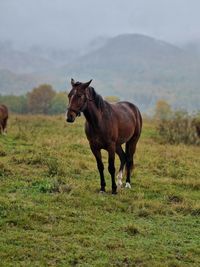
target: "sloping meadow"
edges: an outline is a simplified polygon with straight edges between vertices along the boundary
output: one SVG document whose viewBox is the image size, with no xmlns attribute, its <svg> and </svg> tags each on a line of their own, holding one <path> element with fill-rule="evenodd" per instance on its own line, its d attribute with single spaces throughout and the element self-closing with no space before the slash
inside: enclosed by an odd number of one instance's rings
<svg viewBox="0 0 200 267">
<path fill-rule="evenodd" d="M 145 121 L 142 135 L 137 148 L 135 160 L 135 169 L 132 179 L 132 189 L 121 188 L 116 196 L 111 195 L 111 188 L 110 177 L 107 170 L 107 154 L 103 151 L 103 157 L 107 186 L 107 194 L 99 194 L 99 177 L 95 162 L 84 133 L 84 119 L 79 117 L 74 124 L 67 124 L 63 116 L 20 116 L 12 115 L 9 121 L 7 136 L 0 136 L 0 252 L 1 266 L 139 266 L 200 266 L 200 148 L 195 146 L 159 144 L 155 140 L 156 132 L 156 125 L 152 122 Z M 115 166 L 119 168 L 119 161 L 117 157 Z"/>
</svg>

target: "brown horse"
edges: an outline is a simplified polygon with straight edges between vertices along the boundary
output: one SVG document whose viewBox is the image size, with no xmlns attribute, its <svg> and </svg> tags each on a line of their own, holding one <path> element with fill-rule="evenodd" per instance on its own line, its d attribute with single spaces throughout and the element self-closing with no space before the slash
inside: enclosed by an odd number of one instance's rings
<svg viewBox="0 0 200 267">
<path fill-rule="evenodd" d="M 6 129 L 8 117 L 8 110 L 6 106 L 4 105 L 0 105 L 0 134 L 4 134 L 6 133 Z"/>
<path fill-rule="evenodd" d="M 72 88 L 68 96 L 69 102 L 68 110 L 66 114 L 67 122 L 74 122 L 75 119 L 82 111 L 86 119 L 85 128 L 85 132 L 90 145 L 90 147 L 96 159 L 98 169 L 100 174 L 101 184 L 100 192 L 105 192 L 105 187 L 106 185 L 104 177 L 104 167 L 101 155 L 101 149 L 104 149 L 108 151 L 108 169 L 112 179 L 112 193 L 117 194 L 117 186 L 115 180 L 115 153 L 117 153 L 121 161 L 118 177 L 118 186 L 122 186 L 122 176 L 124 167 L 126 164 L 126 187 L 130 188 L 130 177 L 134 162 L 133 161 L 133 157 L 136 149 L 136 145 L 140 137 L 142 126 L 142 118 L 139 109 L 133 104 L 125 101 L 111 104 L 103 100 L 101 96 L 95 92 L 94 88 L 89 86 L 92 80 L 86 83 L 76 82 L 72 79 L 71 80 Z M 122 146 L 125 142 L 125 152 L 123 151 Z"/>
</svg>

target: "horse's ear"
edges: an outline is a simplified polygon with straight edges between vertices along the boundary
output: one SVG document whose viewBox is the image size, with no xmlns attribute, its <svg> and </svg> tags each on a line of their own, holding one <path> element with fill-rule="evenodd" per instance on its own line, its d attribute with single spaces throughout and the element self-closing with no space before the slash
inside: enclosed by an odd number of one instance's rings
<svg viewBox="0 0 200 267">
<path fill-rule="evenodd" d="M 71 85 L 74 86 L 75 84 L 75 82 L 73 78 L 71 78 Z"/>
<path fill-rule="evenodd" d="M 88 86 L 89 88 L 89 86 L 92 81 L 92 78 L 90 81 L 82 84 L 82 88 L 86 89 Z"/>
</svg>

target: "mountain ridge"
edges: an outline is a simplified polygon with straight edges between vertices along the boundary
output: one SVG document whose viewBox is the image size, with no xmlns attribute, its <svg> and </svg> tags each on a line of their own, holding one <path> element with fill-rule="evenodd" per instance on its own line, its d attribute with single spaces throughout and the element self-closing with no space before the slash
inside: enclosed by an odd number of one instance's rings
<svg viewBox="0 0 200 267">
<path fill-rule="evenodd" d="M 182 107 L 190 110 L 199 109 L 200 97 L 198 92 L 200 81 L 199 72 L 200 74 L 200 60 L 196 57 L 184 49 L 155 38 L 139 34 L 124 34 L 109 38 L 99 47 L 86 54 L 73 59 L 67 64 L 61 67 L 53 67 L 40 73 L 29 74 L 24 76 L 22 75 L 15 77 L 15 86 L 6 87 L 10 92 L 21 84 L 24 79 L 26 81 L 23 86 L 27 86 L 27 89 L 23 88 L 20 92 L 26 91 L 43 82 L 50 83 L 58 90 L 64 90 L 71 77 L 80 80 L 85 80 L 94 79 L 94 86 L 97 91 L 104 95 L 115 95 L 120 97 L 120 99 L 128 99 L 135 102 L 145 111 L 150 110 L 157 100 L 161 98 L 165 99 L 175 107 Z M 0 77 L 0 92 L 2 92 L 3 84 Z M 21 83 L 17 83 L 17 78 L 21 79 Z"/>
</svg>

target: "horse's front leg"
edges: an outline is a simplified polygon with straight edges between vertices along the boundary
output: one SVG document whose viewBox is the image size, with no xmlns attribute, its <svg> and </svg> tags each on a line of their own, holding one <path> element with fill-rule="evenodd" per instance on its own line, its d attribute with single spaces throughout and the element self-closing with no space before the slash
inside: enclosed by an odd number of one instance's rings
<svg viewBox="0 0 200 267">
<path fill-rule="evenodd" d="M 100 192 L 105 192 L 105 187 L 106 185 L 104 175 L 104 165 L 103 165 L 101 153 L 99 149 L 97 149 L 91 145 L 90 146 L 92 151 L 96 159 L 97 165 L 99 171 L 100 177 Z"/>
<path fill-rule="evenodd" d="M 116 194 L 117 192 L 117 186 L 115 180 L 115 145 L 113 144 L 108 147 L 108 170 L 111 176 L 112 186 L 112 194 Z"/>
</svg>

